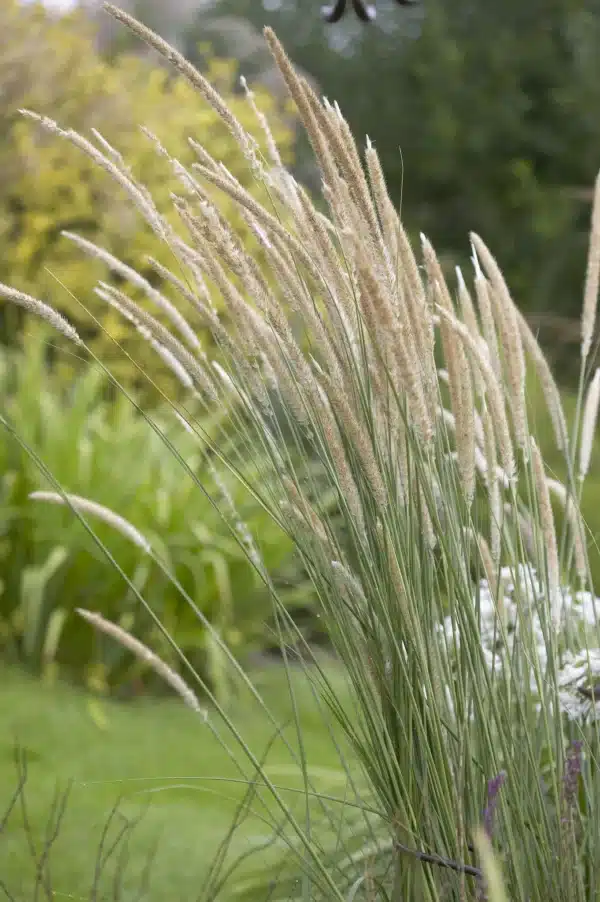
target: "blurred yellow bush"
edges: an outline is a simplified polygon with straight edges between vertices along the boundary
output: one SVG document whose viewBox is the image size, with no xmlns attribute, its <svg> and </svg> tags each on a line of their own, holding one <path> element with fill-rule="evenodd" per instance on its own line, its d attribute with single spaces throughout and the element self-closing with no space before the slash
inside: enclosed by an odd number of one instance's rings
<svg viewBox="0 0 600 902">
<path fill-rule="evenodd" d="M 141 124 L 158 137 L 170 154 L 187 164 L 194 155 L 187 138 L 195 137 L 244 184 L 259 196 L 261 191 L 224 124 L 185 81 L 147 59 L 127 54 L 109 61 L 100 57 L 95 47 L 93 30 L 82 12 L 58 18 L 38 4 L 22 6 L 17 0 L 4 0 L 0 5 L 0 200 L 0 280 L 42 298 L 51 298 L 52 304 L 68 316 L 115 375 L 130 387 L 137 381 L 137 369 L 108 336 L 116 338 L 124 348 L 162 387 L 167 385 L 151 349 L 119 317 L 92 293 L 98 278 L 112 281 L 103 264 L 89 259 L 60 232 L 67 228 L 103 246 L 157 284 L 157 276 L 145 261 L 148 254 L 165 264 L 173 264 L 168 251 L 136 214 L 125 194 L 119 195 L 113 180 L 68 142 L 47 133 L 18 112 L 22 107 L 53 118 L 62 126 L 88 135 L 95 128 L 120 151 L 137 179 L 150 187 L 157 207 L 167 203 L 171 191 L 181 189 L 165 160 L 160 159 L 150 139 L 138 128 Z M 234 90 L 234 64 L 214 59 L 205 75 L 224 96 L 233 112 L 264 148 L 264 138 L 246 99 Z M 267 114 L 276 138 L 289 163 L 294 138 L 288 113 L 263 91 L 256 90 L 257 106 Z M 0 300 L 0 337 L 11 344 L 19 334 L 22 320 Z M 219 195 L 217 205 L 248 245 L 256 242 L 229 200 Z M 100 329 L 87 311 L 101 322 Z"/>
</svg>

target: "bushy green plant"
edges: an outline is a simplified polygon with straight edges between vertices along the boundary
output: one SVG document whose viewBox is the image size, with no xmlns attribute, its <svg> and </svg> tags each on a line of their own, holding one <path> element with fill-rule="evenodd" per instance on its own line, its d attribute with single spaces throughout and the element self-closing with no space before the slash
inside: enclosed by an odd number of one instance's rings
<svg viewBox="0 0 600 902">
<path fill-rule="evenodd" d="M 92 289 L 104 269 L 100 263 L 83 262 L 80 252 L 61 232 L 69 229 L 91 239 L 143 274 L 155 287 L 163 281 L 148 261 L 148 255 L 166 266 L 172 263 L 171 251 L 147 221 L 129 205 L 125 195 L 116 200 L 108 174 L 68 144 L 46 134 L 19 112 L 23 108 L 56 118 L 65 129 L 74 128 L 92 140 L 94 128 L 113 145 L 140 179 L 155 184 L 153 201 L 162 213 L 170 209 L 170 194 L 178 185 L 169 162 L 157 156 L 152 138 L 127 124 L 135 117 L 174 157 L 189 167 L 197 157 L 187 138 L 195 129 L 210 153 L 225 163 L 246 188 L 265 200 L 264 188 L 236 162 L 236 146 L 225 124 L 184 79 L 151 61 L 129 53 L 106 62 L 96 51 L 92 27 L 83 11 L 59 18 L 40 4 L 23 4 L 15 0 L 5 0 L 0 7 L 0 129 L 3 137 L 0 152 L 0 279 L 41 297 L 52 296 L 57 307 L 79 325 L 92 349 L 109 364 L 114 375 L 129 385 L 141 382 L 128 354 L 148 368 L 154 363 L 143 341 L 124 327 L 119 315 L 99 302 Z M 223 92 L 236 116 L 252 130 L 254 139 L 264 146 L 264 138 L 245 99 L 235 91 L 235 65 L 225 60 L 207 60 L 208 76 Z M 279 119 L 275 130 L 287 160 L 294 142 L 288 116 L 265 91 L 256 91 L 257 106 Z M 233 220 L 243 243 L 258 252 L 259 244 L 230 201 L 218 202 L 220 213 Z M 0 303 L 0 334 L 4 341 L 13 341 L 22 321 L 9 306 Z M 161 318 L 165 316 L 136 286 L 137 296 Z M 174 387 L 165 370 L 155 374 L 155 380 Z M 104 273 L 111 284 L 122 284 L 122 274 Z M 202 343 L 207 335 L 198 329 L 198 340 Z M 125 352 L 119 350 L 113 340 L 120 342 Z"/>
<path fill-rule="evenodd" d="M 256 497 L 291 537 L 313 582 L 322 615 L 351 691 L 350 704 L 316 660 L 313 672 L 343 735 L 347 784 L 337 797 L 316 793 L 302 749 L 302 722 L 294 721 L 300 750 L 295 759 L 303 791 L 302 811 L 290 802 L 224 711 L 224 721 L 245 757 L 249 801 L 264 802 L 273 842 L 293 853 L 297 877 L 279 886 L 282 898 L 430 902 L 453 899 L 500 898 L 500 881 L 490 844 L 500 860 L 508 897 L 516 902 L 593 902 L 600 882 L 600 772 L 596 765 L 600 721 L 596 687 L 600 672 L 600 633 L 581 506 L 600 401 L 600 369 L 594 369 L 593 348 L 600 277 L 600 176 L 596 184 L 591 240 L 582 316 L 581 377 L 573 423 L 568 425 L 557 385 L 484 240 L 472 233 L 473 279 L 448 284 L 432 244 L 423 236 L 420 258 L 415 254 L 388 193 L 376 149 L 368 143 L 364 162 L 343 116 L 300 79 L 271 31 L 266 39 L 301 115 L 322 172 L 328 216 L 323 216 L 297 182 L 274 174 L 238 130 L 240 150 L 273 194 L 273 207 L 261 207 L 208 157 L 194 175 L 232 198 L 259 236 L 275 278 L 267 284 L 227 223 L 196 198 L 177 197 L 173 204 L 187 231 L 186 244 L 170 243 L 178 265 L 185 268 L 200 308 L 204 276 L 218 284 L 229 314 L 228 328 L 205 306 L 204 315 L 223 354 L 220 365 L 183 354 L 177 341 L 168 343 L 199 392 L 218 398 L 240 442 L 252 451 L 258 470 L 249 481 Z M 527 374 L 539 382 L 566 477 L 560 484 L 545 463 L 527 401 Z M 182 67 L 179 55 L 146 29 L 107 3 L 107 8 L 151 46 Z M 206 898 L 222 898 L 223 854 L 205 884 Z M 147 336 L 160 348 L 167 339 L 154 320 L 144 319 Z M 51 320 L 49 310 L 2 287 L 2 292 Z M 136 312 L 125 296 L 104 291 L 133 320 Z M 97 621 L 99 628 L 133 648 L 131 638 Z M 233 465 L 236 458 L 209 437 L 209 445 Z M 134 199 L 140 187 L 130 181 L 128 189 Z"/>
<path fill-rule="evenodd" d="M 225 641 L 241 655 L 273 644 L 270 596 L 235 534 L 243 522 L 256 535 L 263 558 L 279 576 L 290 604 L 311 604 L 291 555 L 292 544 L 242 486 L 225 473 L 220 476 L 235 505 L 238 519 L 219 512 L 224 500 L 216 478 L 222 468 L 205 456 L 205 447 L 182 429 L 173 412 L 165 409 L 154 421 L 185 461 L 191 476 L 182 478 L 180 465 L 161 437 L 122 395 L 111 397 L 108 381 L 99 368 L 87 368 L 78 380 L 67 387 L 47 363 L 47 335 L 36 330 L 29 334 L 22 349 L 2 352 L 0 359 L 1 416 L 10 431 L 3 431 L 0 447 L 0 642 L 35 670 L 59 669 L 66 675 L 104 687 L 121 683 L 139 672 L 112 643 L 97 643 L 73 612 L 77 606 L 90 607 L 136 631 L 153 649 L 166 653 L 165 644 L 117 572 L 107 562 L 94 541 L 69 511 L 30 500 L 31 491 L 53 489 L 24 446 L 34 451 L 65 491 L 91 498 L 125 516 L 142 533 Z M 92 521 L 113 557 L 210 682 L 219 682 L 219 651 L 170 580 L 145 553 L 108 525 Z M 197 428 L 207 435 L 207 443 L 223 433 L 223 414 L 218 411 L 199 416 Z M 256 465 L 250 455 L 238 464 L 248 477 Z"/>
</svg>

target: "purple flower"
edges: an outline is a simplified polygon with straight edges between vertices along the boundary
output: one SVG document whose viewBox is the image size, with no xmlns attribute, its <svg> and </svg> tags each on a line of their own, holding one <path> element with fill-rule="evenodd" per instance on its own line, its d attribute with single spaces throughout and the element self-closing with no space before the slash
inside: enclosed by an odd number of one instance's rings
<svg viewBox="0 0 600 902">
<path fill-rule="evenodd" d="M 502 769 L 497 776 L 489 780 L 487 786 L 487 799 L 486 806 L 483 813 L 483 823 L 484 829 L 490 841 L 493 837 L 494 821 L 498 798 L 499 793 L 506 780 L 507 776 L 506 772 Z"/>
<path fill-rule="evenodd" d="M 580 740 L 573 740 L 570 744 L 566 757 L 564 771 L 562 781 L 562 791 L 565 808 L 567 812 L 571 812 L 576 806 L 579 778 L 582 766 L 582 754 L 583 742 Z"/>
</svg>

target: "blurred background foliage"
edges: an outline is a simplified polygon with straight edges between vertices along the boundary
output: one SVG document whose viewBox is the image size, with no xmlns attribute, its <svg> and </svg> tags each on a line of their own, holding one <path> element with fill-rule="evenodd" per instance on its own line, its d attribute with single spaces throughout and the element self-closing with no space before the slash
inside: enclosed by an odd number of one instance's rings
<svg viewBox="0 0 600 902">
<path fill-rule="evenodd" d="M 115 375 L 129 387 L 147 388 L 126 355 L 130 355 L 150 373 L 155 354 L 123 320 L 92 293 L 99 277 L 115 283 L 102 263 L 92 261 L 60 233 L 67 228 L 99 244 L 144 274 L 155 285 L 160 281 L 145 259 L 148 254 L 164 264 L 173 265 L 170 253 L 136 214 L 130 202 L 109 175 L 65 140 L 49 134 L 18 112 L 23 107 L 55 119 L 62 127 L 76 129 L 91 140 L 93 127 L 121 153 L 138 181 L 152 185 L 153 197 L 159 209 L 170 208 L 170 193 L 181 189 L 166 160 L 160 159 L 151 141 L 138 129 L 141 124 L 154 133 L 172 155 L 187 164 L 195 157 L 187 139 L 194 136 L 248 188 L 261 193 L 226 127 L 216 114 L 188 84 L 152 60 L 126 51 L 109 60 L 98 55 L 93 21 L 82 11 L 60 18 L 38 4 L 22 5 L 15 0 L 4 0 L 0 7 L 0 239 L 3 251 L 0 260 L 0 280 L 43 299 L 51 296 L 53 305 L 68 316 Z M 235 64 L 205 53 L 204 69 L 242 122 L 264 147 L 264 137 L 245 98 L 234 92 Z M 277 104 L 265 90 L 256 91 L 257 106 L 268 114 L 285 157 L 290 157 L 293 138 L 289 105 Z M 0 339 L 9 345 L 18 335 L 24 318 L 12 307 L 0 301 Z M 217 204 L 248 245 L 255 241 L 231 203 L 219 195 Z M 173 387 L 164 371 L 155 375 L 162 388 Z M 111 338 L 120 342 L 126 353 L 118 350 Z M 86 308 L 100 321 L 95 325 Z"/>
<path fill-rule="evenodd" d="M 192 475 L 187 473 L 162 438 L 122 395 L 108 399 L 106 379 L 98 369 L 89 368 L 69 386 L 46 362 L 47 331 L 33 328 L 22 347 L 0 352 L 0 413 L 19 440 L 3 429 L 0 444 L 0 652 L 49 677 L 59 672 L 99 690 L 134 685 L 145 670 L 111 640 L 103 640 L 72 612 L 79 606 L 95 610 L 128 628 L 178 669 L 182 665 L 134 595 L 71 509 L 28 499 L 30 491 L 54 488 L 20 442 L 34 450 L 63 490 L 89 498 L 121 514 L 141 532 L 195 604 L 242 660 L 276 645 L 270 594 L 234 534 L 241 521 L 250 531 L 281 598 L 291 611 L 311 607 L 311 593 L 292 552 L 291 542 L 236 479 L 210 460 L 200 436 L 184 431 L 172 409 L 157 410 L 151 419 L 177 450 Z M 190 606 L 156 562 L 111 527 L 89 516 L 87 521 L 130 580 L 201 673 L 223 698 L 228 689 L 221 652 Z M 214 439 L 223 433 L 223 413 L 196 413 L 197 431 Z M 229 491 L 241 520 L 222 516 L 216 508 L 226 508 L 215 471 Z M 243 448 L 239 455 L 241 473 L 249 478 L 256 464 Z"/>
</svg>

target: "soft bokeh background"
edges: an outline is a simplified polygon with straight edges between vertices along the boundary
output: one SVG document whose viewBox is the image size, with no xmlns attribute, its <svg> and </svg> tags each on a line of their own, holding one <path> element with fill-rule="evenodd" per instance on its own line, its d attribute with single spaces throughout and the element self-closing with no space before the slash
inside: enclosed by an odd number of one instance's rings
<svg viewBox="0 0 600 902">
<path fill-rule="evenodd" d="M 562 367 L 568 368 L 577 339 L 577 318 L 593 179 L 600 164 L 600 55 L 600 0 L 512 0 L 499 4 L 428 0 L 400 10 L 393 0 L 377 0 L 378 20 L 369 28 L 360 24 L 350 8 L 341 23 L 329 28 L 322 23 L 319 0 L 188 0 L 169 5 L 157 0 L 124 0 L 121 4 L 202 65 L 208 43 L 217 55 L 237 61 L 238 72 L 276 92 L 281 90 L 260 34 L 265 23 L 273 26 L 294 60 L 312 77 L 323 94 L 338 101 L 358 135 L 368 135 L 377 145 L 392 190 L 413 233 L 425 231 L 446 255 L 449 265 L 469 259 L 468 230 L 483 233 L 501 261 L 521 305 L 541 331 L 542 337 Z M 84 9 L 96 24 L 98 49 L 112 58 L 125 50 L 144 53 L 135 40 L 97 11 L 98 0 L 48 0 L 49 10 Z M 309 183 L 314 176 L 305 144 L 297 147 L 296 168 Z"/>
</svg>

